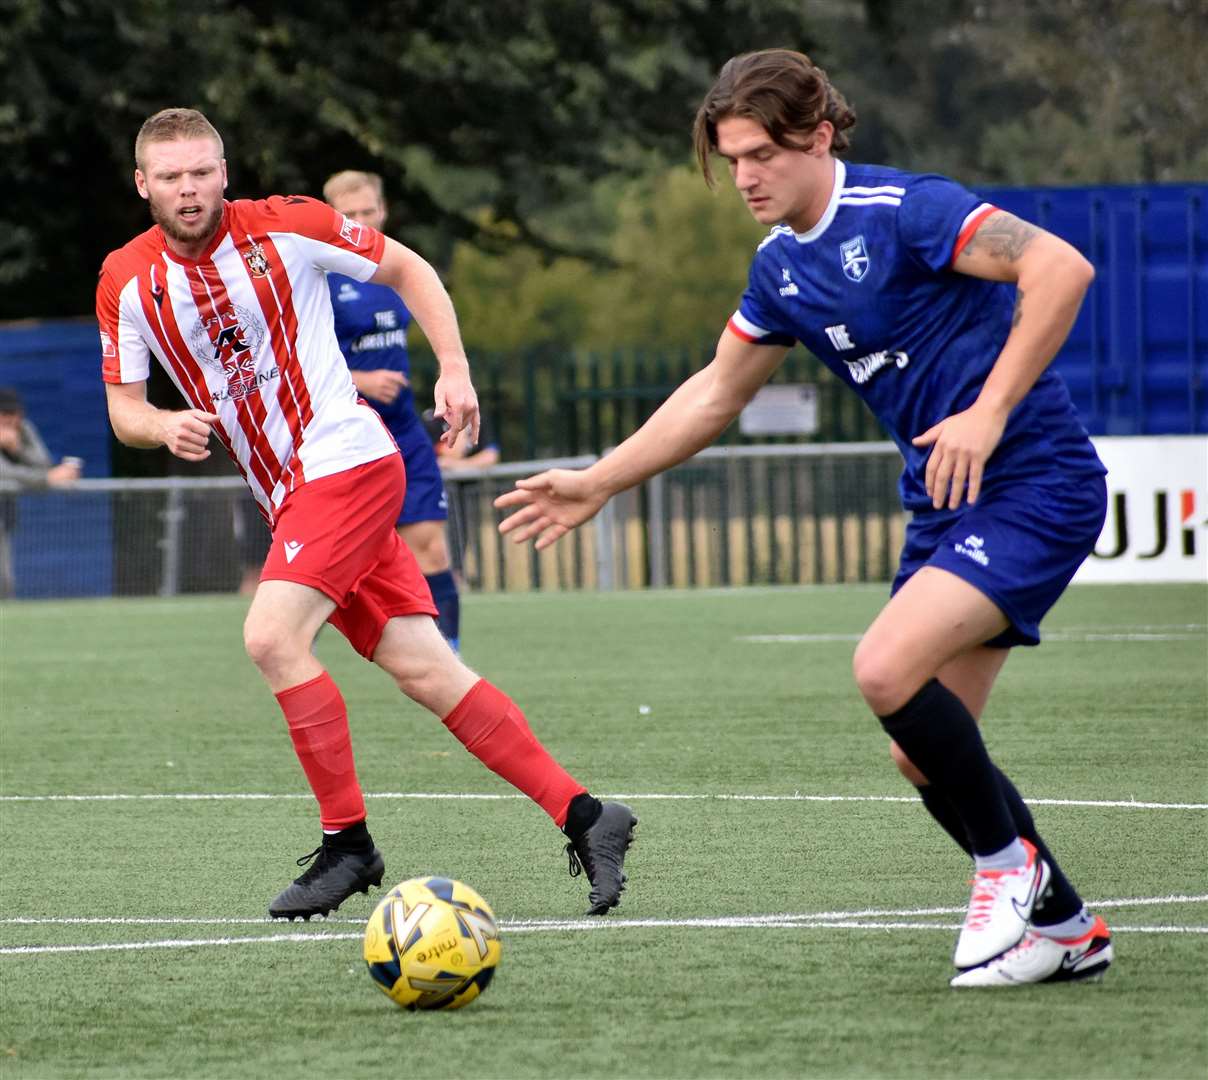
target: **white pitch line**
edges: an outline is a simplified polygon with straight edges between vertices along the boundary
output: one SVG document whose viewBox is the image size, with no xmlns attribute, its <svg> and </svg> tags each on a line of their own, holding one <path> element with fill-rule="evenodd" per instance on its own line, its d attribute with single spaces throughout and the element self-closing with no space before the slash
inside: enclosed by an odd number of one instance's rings
<svg viewBox="0 0 1208 1080">
<path fill-rule="evenodd" d="M 855 643 L 862 639 L 864 633 L 823 632 L 825 633 L 795 634 L 764 634 L 736 636 L 733 640 L 740 643 L 763 644 L 848 643 Z"/>
<path fill-rule="evenodd" d="M 1200 633 L 1185 633 L 1129 632 L 1125 633 L 1103 632 L 1092 632 L 1077 634 L 1056 632 L 1042 636 L 1044 642 L 1078 643 L 1101 642 L 1161 642 L 1187 640 L 1196 640 L 1204 636 Z"/>
<path fill-rule="evenodd" d="M 9 917 L 0 919 L 0 925 L 170 925 L 177 926 L 196 925 L 200 926 L 213 925 L 225 926 L 246 925 L 264 926 L 272 924 L 266 917 L 253 918 L 217 917 L 213 918 L 133 917 Z M 367 919 L 321 918 L 315 919 L 318 924 L 344 923 L 364 925 Z"/>
<path fill-rule="evenodd" d="M 1166 631 L 1125 631 L 1115 632 L 1101 631 L 1073 632 L 1056 631 L 1043 634 L 1043 643 L 1136 642 L 1162 642 L 1200 639 L 1204 636 L 1202 632 Z M 736 636 L 733 640 L 740 643 L 759 644 L 801 644 L 854 643 L 860 641 L 863 633 L 804 633 L 800 634 L 769 634 Z"/>
<path fill-rule="evenodd" d="M 540 925 L 500 925 L 502 934 L 523 933 L 642 929 L 743 929 L 908 931 L 931 930 L 951 932 L 959 929 L 959 924 L 871 921 L 817 921 L 786 919 L 778 922 L 768 922 L 761 918 L 724 917 L 715 919 L 681 920 L 636 919 L 632 920 L 571 920 Z M 361 940 L 363 933 L 302 933 L 204 939 L 176 939 L 138 942 L 0 947 L 0 955 L 24 955 L 134 951 L 152 949 L 218 947 L 236 945 L 299 942 L 307 943 Z M 1112 927 L 1114 933 L 1159 933 L 1208 934 L 1208 926 L 1117 926 Z"/>
<path fill-rule="evenodd" d="M 1131 898 L 1109 899 L 1087 902 L 1090 908 L 1114 908 L 1138 906 L 1163 905 L 1187 903 L 1199 903 L 1208 902 L 1208 895 L 1172 895 L 1163 897 Z"/>
<path fill-rule="evenodd" d="M 698 794 L 620 793 L 601 797 L 620 800 L 733 801 L 778 802 L 861 802 L 919 804 L 917 796 L 838 795 L 778 794 Z M 1028 798 L 1024 800 L 1030 805 L 1043 805 L 1106 808 L 1190 810 L 1208 810 L 1208 803 L 1170 803 L 1134 800 L 1086 800 L 1043 798 Z M 525 796 L 506 796 L 517 798 Z"/>
<path fill-rule="evenodd" d="M 10 795 L 0 796 L 0 802 L 112 802 L 135 801 L 227 801 L 290 800 L 313 799 L 313 794 L 280 793 L 99 793 L 93 794 Z M 512 798 L 504 795 L 496 796 L 450 795 L 442 797 L 475 798 Z M 424 797 L 417 793 L 413 797 Z"/>
<path fill-rule="evenodd" d="M 570 920 L 537 926 L 527 925 L 500 926 L 501 933 L 523 933 L 527 932 L 644 928 L 689 929 L 850 929 L 873 930 L 933 930 L 960 931 L 962 923 L 945 923 L 905 921 L 823 920 L 788 918 L 772 921 L 764 917 L 720 917 L 715 919 L 670 920 L 647 919 L 643 920 Z M 1130 926 L 1112 925 L 1111 932 L 1142 933 L 1177 933 L 1208 934 L 1208 926 Z"/>
<path fill-rule="evenodd" d="M 1208 631 L 1208 623 L 1200 623 L 1165 624 L 1133 624 L 1118 626 L 1112 629 L 1119 632 L 1125 631 L 1140 632 L 1163 631 L 1194 631 L 1203 632 Z M 1059 632 L 1068 633 L 1082 633 L 1101 632 L 1104 628 L 1100 626 L 1067 626 L 1060 628 Z"/>
<path fill-rule="evenodd" d="M 742 925 L 777 924 L 783 922 L 801 923 L 815 921 L 846 923 L 851 920 L 895 918 L 916 918 L 964 914 L 966 906 L 904 909 L 866 909 L 850 911 L 829 911 L 810 913 L 781 913 L 765 915 L 730 916 L 715 917 L 724 921 L 741 920 Z M 1177 895 L 1085 901 L 1091 909 L 1157 906 L 1168 906 L 1186 903 L 1208 903 L 1208 895 Z M 519 919 L 508 923 L 511 930 L 519 930 L 529 927 L 561 926 L 569 920 Z M 598 921 L 629 922 L 623 918 L 608 920 L 570 920 L 578 925 L 594 925 Z M 674 925 L 696 925 L 707 920 L 679 920 Z"/>
<path fill-rule="evenodd" d="M 35 925 L 272 925 L 265 917 L 250 918 L 228 917 L 193 918 L 187 917 L 52 917 L 16 916 L 0 918 L 0 925 L 30 926 Z M 750 924 L 823 920 L 828 921 L 879 918 L 914 918 L 961 914 L 965 907 L 945 907 L 905 909 L 862 909 L 846 911 L 836 910 L 807 913 L 779 913 L 760 915 L 706 917 L 712 919 L 738 919 Z M 1189 903 L 1208 903 L 1208 895 L 1171 894 L 1163 896 L 1121 898 L 1086 901 L 1091 909 L 1178 905 Z M 570 922 L 587 927 L 597 925 L 598 919 L 579 920 L 530 918 L 500 921 L 501 928 L 513 931 L 560 927 Z M 324 925 L 341 924 L 363 926 L 367 919 L 334 916 L 311 923 Z M 674 925 L 694 925 L 696 920 L 678 920 Z M 612 923 L 627 923 L 624 918 L 611 918 Z"/>
<path fill-rule="evenodd" d="M 351 933 L 339 934 L 328 934 L 298 933 L 248 937 L 232 937 L 209 939 L 177 939 L 157 941 L 74 945 L 0 947 L 0 955 L 17 955 L 127 951 L 161 948 L 183 948 L 290 942 L 317 942 L 347 940 L 359 940 L 364 935 Z"/>
<path fill-rule="evenodd" d="M 299 793 L 123 793 L 18 795 L 0 795 L 0 803 L 75 803 L 163 801 L 168 802 L 312 800 L 314 795 Z M 804 802 L 831 803 L 892 803 L 917 805 L 919 800 L 915 796 L 873 795 L 815 795 L 796 792 L 789 794 L 674 793 L 619 793 L 598 796 L 605 799 L 664 801 Z M 1092 800 L 1045 798 L 1026 798 L 1026 802 L 1031 805 L 1160 810 L 1207 810 L 1208 803 L 1190 803 L 1141 801 L 1134 798 L 1117 800 Z M 520 794 L 433 792 L 366 792 L 364 798 L 380 800 L 489 801 L 526 800 L 527 796 Z"/>
</svg>

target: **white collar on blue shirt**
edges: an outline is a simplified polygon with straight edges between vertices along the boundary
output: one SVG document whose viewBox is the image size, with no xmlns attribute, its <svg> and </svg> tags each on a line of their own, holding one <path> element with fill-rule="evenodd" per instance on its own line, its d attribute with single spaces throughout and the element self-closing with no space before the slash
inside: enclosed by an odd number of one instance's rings
<svg viewBox="0 0 1208 1080">
<path fill-rule="evenodd" d="M 842 159 L 834 158 L 834 171 L 832 191 L 826 208 L 822 216 L 816 224 L 804 233 L 793 232 L 795 239 L 800 243 L 809 243 L 819 239 L 830 225 L 837 211 L 840 195 L 844 188 L 846 177 L 846 166 Z"/>
</svg>

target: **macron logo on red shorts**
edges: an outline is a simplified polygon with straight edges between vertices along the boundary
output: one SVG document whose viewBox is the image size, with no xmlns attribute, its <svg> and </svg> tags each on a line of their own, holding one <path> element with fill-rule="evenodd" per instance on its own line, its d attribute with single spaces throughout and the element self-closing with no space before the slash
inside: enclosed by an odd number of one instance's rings
<svg viewBox="0 0 1208 1080">
<path fill-rule="evenodd" d="M 299 542 L 295 540 L 289 540 L 284 542 L 284 546 L 287 563 L 291 563 L 304 546 L 303 542 Z"/>
</svg>

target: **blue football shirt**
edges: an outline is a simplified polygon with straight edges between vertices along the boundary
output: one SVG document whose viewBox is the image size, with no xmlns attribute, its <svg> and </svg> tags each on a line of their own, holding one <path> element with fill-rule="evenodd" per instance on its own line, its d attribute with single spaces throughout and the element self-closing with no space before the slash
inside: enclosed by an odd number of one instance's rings
<svg viewBox="0 0 1208 1080">
<path fill-rule="evenodd" d="M 412 316 L 396 291 L 388 286 L 359 281 L 339 273 L 328 273 L 328 281 L 338 342 L 351 370 L 389 370 L 401 372 L 411 379 L 406 333 Z M 418 424 L 413 393 L 408 385 L 389 405 L 375 400 L 370 402 L 397 438 Z"/>
<path fill-rule="evenodd" d="M 954 272 L 953 260 L 984 218 L 995 209 L 955 182 L 939 176 L 910 174 L 887 167 L 847 164 L 835 158 L 835 181 L 829 203 L 820 221 L 805 234 L 777 225 L 760 245 L 751 266 L 747 288 L 728 328 L 748 342 L 788 345 L 800 341 L 866 402 L 901 450 L 906 464 L 899 487 L 904 506 L 912 511 L 931 507 L 923 481 L 929 448 L 915 449 L 910 439 L 974 403 L 1011 329 L 1015 287 Z M 1059 375 L 1047 369 L 1009 418 L 1001 442 L 987 463 L 983 486 L 1060 471 L 1068 475 L 1105 473 Z"/>
</svg>

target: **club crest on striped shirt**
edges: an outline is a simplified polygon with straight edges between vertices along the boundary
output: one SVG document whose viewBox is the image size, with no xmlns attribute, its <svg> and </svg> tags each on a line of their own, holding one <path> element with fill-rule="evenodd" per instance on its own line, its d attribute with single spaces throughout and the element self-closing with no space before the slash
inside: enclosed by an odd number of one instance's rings
<svg viewBox="0 0 1208 1080">
<path fill-rule="evenodd" d="M 253 277 L 261 278 L 267 276 L 269 269 L 269 262 L 261 246 L 254 242 L 244 254 L 245 261 L 249 271 Z"/>
<path fill-rule="evenodd" d="M 870 258 L 866 249 L 864 237 L 859 235 L 840 244 L 840 250 L 843 273 L 854 282 L 860 282 L 867 274 L 870 264 Z"/>
</svg>

